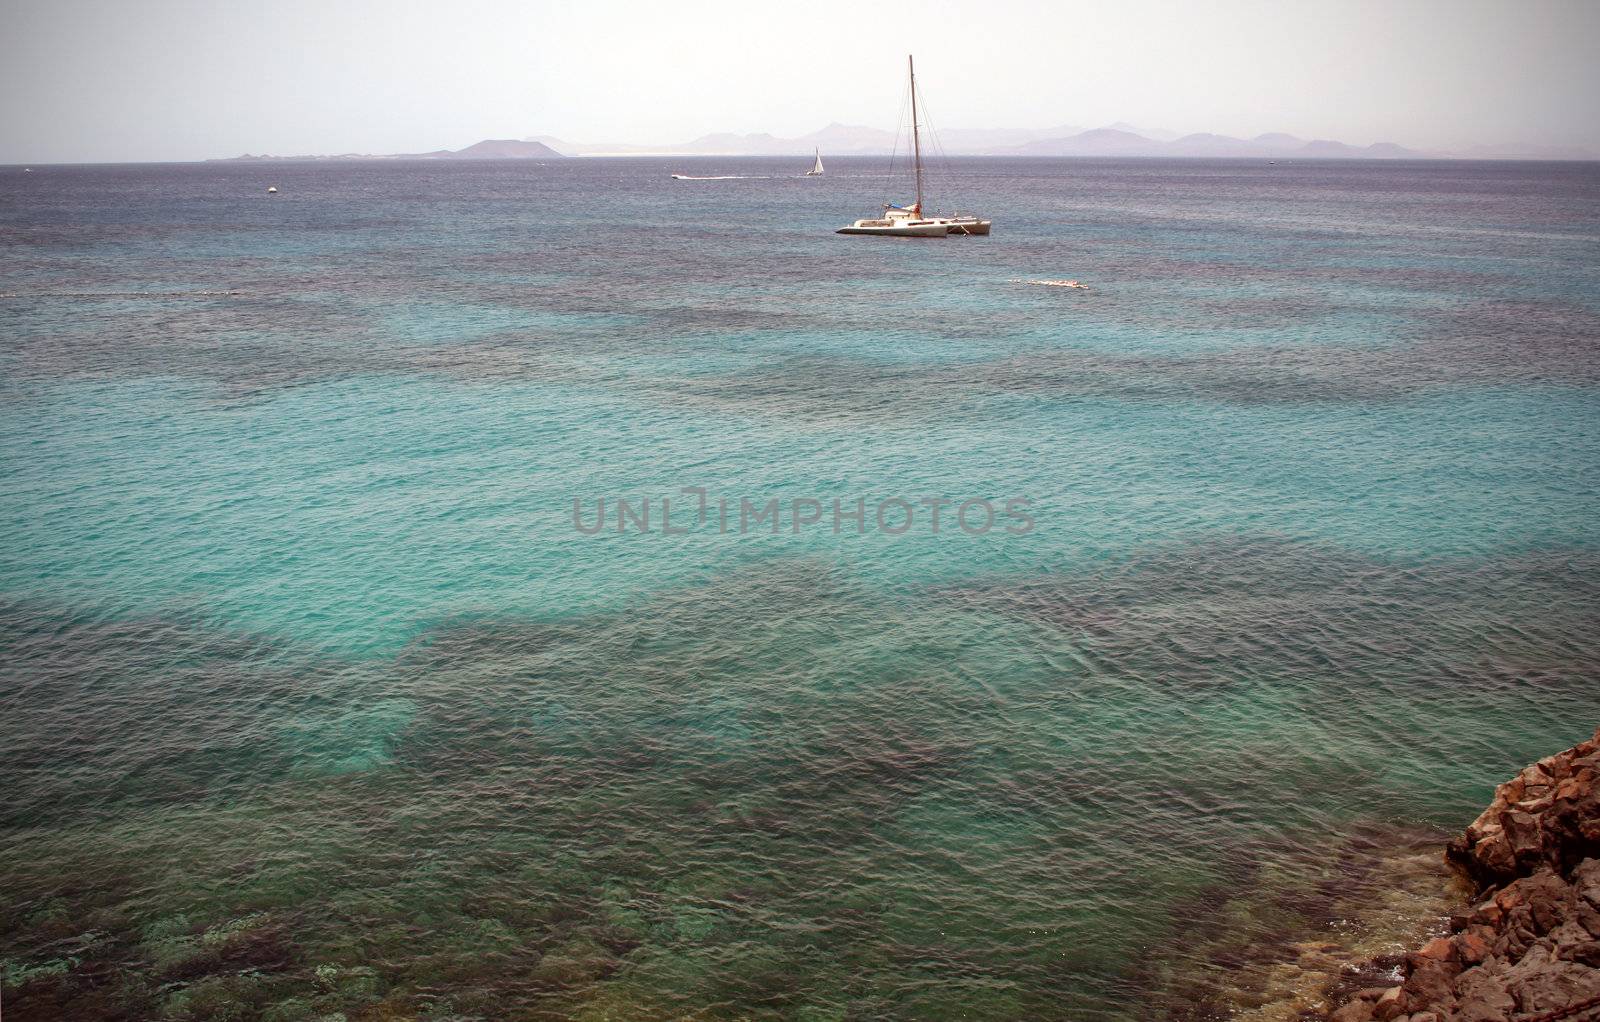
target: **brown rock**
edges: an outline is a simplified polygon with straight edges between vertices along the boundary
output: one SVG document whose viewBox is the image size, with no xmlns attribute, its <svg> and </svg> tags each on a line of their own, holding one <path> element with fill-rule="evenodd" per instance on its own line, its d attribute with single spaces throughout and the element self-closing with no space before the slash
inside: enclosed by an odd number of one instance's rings
<svg viewBox="0 0 1600 1022">
<path fill-rule="evenodd" d="M 1592 938 L 1587 930 L 1576 917 L 1574 910 L 1560 925 L 1550 931 L 1548 937 L 1557 948 L 1585 943 L 1589 942 Z"/>
<path fill-rule="evenodd" d="M 1511 844 L 1505 833 L 1501 831 L 1486 837 L 1473 848 L 1472 853 L 1473 864 L 1476 868 L 1475 875 L 1483 882 L 1492 882 L 1515 875 L 1516 865 L 1516 857 Z"/>
<path fill-rule="evenodd" d="M 1387 989 L 1373 1005 L 1373 1018 L 1380 1022 L 1389 1022 L 1407 1013 L 1408 1000 L 1405 991 L 1400 986 Z"/>
<path fill-rule="evenodd" d="M 1501 820 L 1505 835 L 1510 843 L 1512 853 L 1520 866 L 1541 861 L 1545 850 L 1540 817 L 1532 813 L 1516 810 L 1502 814 Z"/>
<path fill-rule="evenodd" d="M 1577 748 L 1564 753 L 1560 753 L 1547 757 L 1536 764 L 1551 780 L 1558 782 L 1567 778 L 1572 770 L 1572 765 Z"/>
<path fill-rule="evenodd" d="M 1449 936 L 1435 937 L 1414 953 L 1421 958 L 1442 962 L 1453 962 L 1458 960 L 1456 945 Z"/>
<path fill-rule="evenodd" d="M 1495 943 L 1493 950 L 1495 954 L 1512 961 L 1520 960 L 1537 940 L 1537 936 L 1526 926 L 1517 926 L 1501 933 Z"/>
<path fill-rule="evenodd" d="M 1459 1022 L 1506 1022 L 1516 1007 L 1516 1002 L 1501 981 L 1480 969 L 1472 969 L 1463 974 L 1457 982 L 1455 990 L 1459 1006 L 1454 1015 Z"/>
<path fill-rule="evenodd" d="M 1453 991 L 1453 982 L 1461 969 L 1457 964 L 1423 958 L 1419 959 L 1403 985 L 1407 1005 L 1415 1009 L 1426 1007 L 1454 1008 L 1456 998 Z"/>
<path fill-rule="evenodd" d="M 1533 876 L 1516 882 L 1522 886 L 1532 930 L 1537 934 L 1549 933 L 1565 919 L 1567 903 L 1572 899 L 1571 887 L 1552 872 L 1544 870 Z"/>
<path fill-rule="evenodd" d="M 1529 766 L 1496 788 L 1494 800 L 1446 849 L 1446 857 L 1479 885 L 1480 898 L 1469 913 L 1451 916 L 1451 936 L 1433 939 L 1405 957 L 1403 987 L 1363 992 L 1329 1017 L 1336 1022 L 1505 1022 L 1600 998 L 1600 731 L 1593 738 Z"/>
<path fill-rule="evenodd" d="M 1593 906 L 1600 908 L 1600 858 L 1586 858 L 1575 867 L 1571 876 L 1571 882 L 1578 896 Z"/>
<path fill-rule="evenodd" d="M 1522 888 L 1517 884 L 1513 882 L 1494 895 L 1493 902 L 1503 913 L 1508 913 L 1523 905 L 1525 901 Z"/>
<path fill-rule="evenodd" d="M 1491 954 L 1494 932 L 1489 927 L 1474 927 L 1466 932 L 1457 935 L 1453 940 L 1456 944 L 1458 957 L 1461 962 L 1468 965 L 1481 963 Z"/>
<path fill-rule="evenodd" d="M 1508 974 L 1508 988 L 1514 997 L 1520 1011 L 1526 1013 L 1542 1012 L 1569 1007 L 1600 995 L 1600 972 L 1577 963 L 1551 959 L 1541 953 L 1527 957 Z"/>
<path fill-rule="evenodd" d="M 1600 968 L 1600 939 L 1565 945 L 1557 949 L 1558 957 L 1594 968 Z"/>
<path fill-rule="evenodd" d="M 1592 936 L 1600 938 L 1600 910 L 1585 901 L 1581 901 L 1576 904 L 1573 918 L 1576 923 L 1581 926 Z"/>
<path fill-rule="evenodd" d="M 1352 1000 L 1329 1015 L 1329 1022 L 1370 1022 L 1373 1018 L 1373 1005 L 1371 1001 L 1358 999 Z"/>
<path fill-rule="evenodd" d="M 1497 925 L 1504 916 L 1504 912 L 1496 902 L 1491 899 L 1475 907 L 1471 919 L 1475 922 L 1481 923 L 1491 926 Z"/>
</svg>

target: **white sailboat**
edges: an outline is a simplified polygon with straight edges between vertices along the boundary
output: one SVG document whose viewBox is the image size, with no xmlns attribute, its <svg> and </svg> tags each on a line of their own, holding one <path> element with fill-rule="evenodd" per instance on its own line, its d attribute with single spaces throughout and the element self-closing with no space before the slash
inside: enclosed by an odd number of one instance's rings
<svg viewBox="0 0 1600 1022">
<path fill-rule="evenodd" d="M 925 216 L 923 212 L 923 171 L 920 143 L 920 128 L 917 109 L 917 95 L 913 58 L 908 55 L 915 182 L 915 202 L 908 207 L 885 205 L 883 217 L 857 220 L 851 225 L 837 230 L 841 234 L 914 237 L 942 237 L 952 235 L 989 235 L 992 221 L 969 214 L 962 214 Z"/>
<path fill-rule="evenodd" d="M 805 176 L 822 176 L 824 173 L 823 163 L 820 157 L 820 150 L 817 150 L 814 165 L 812 169 L 806 172 Z"/>
</svg>

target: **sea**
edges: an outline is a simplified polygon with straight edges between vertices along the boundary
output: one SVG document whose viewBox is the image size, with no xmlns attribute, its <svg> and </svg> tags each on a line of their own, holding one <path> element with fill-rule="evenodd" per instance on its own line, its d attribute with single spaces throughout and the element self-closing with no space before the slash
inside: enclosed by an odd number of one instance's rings
<svg viewBox="0 0 1600 1022">
<path fill-rule="evenodd" d="M 1456 893 L 1438 851 L 1516 770 L 1592 734 L 1600 714 L 1600 163 L 950 159 L 929 175 L 927 206 L 993 218 L 992 236 L 887 240 L 833 232 L 912 195 L 884 160 L 830 156 L 820 179 L 802 158 L 251 162 L 0 168 L 0 963 L 6 1019 L 521 1020 L 1167 1020 L 1291 1018 L 1318 1005 L 1338 976 L 1437 927 Z"/>
</svg>

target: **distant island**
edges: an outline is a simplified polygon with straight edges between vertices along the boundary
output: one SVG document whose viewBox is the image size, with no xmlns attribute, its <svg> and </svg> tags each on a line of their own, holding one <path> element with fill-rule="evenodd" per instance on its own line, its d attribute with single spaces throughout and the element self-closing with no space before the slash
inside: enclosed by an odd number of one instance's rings
<svg viewBox="0 0 1600 1022">
<path fill-rule="evenodd" d="M 380 155 L 351 153 L 327 156 L 278 156 L 249 154 L 207 162 L 236 162 L 399 159 L 426 160 L 560 159 L 564 158 L 562 154 L 535 140 L 485 140 L 459 150 L 439 150 L 422 153 Z"/>
<path fill-rule="evenodd" d="M 1121 123 L 1088 130 L 1067 126 L 1048 129 L 951 129 L 938 136 L 942 150 L 949 155 L 982 156 L 1309 159 L 1483 159 L 1596 160 L 1600 154 L 1577 147 L 1494 145 L 1455 151 L 1418 150 L 1387 141 L 1360 147 L 1335 140 L 1307 139 L 1276 131 L 1246 139 L 1210 133 L 1179 134 Z M 587 156 L 808 156 L 815 151 L 837 156 L 881 156 L 906 149 L 891 131 L 835 123 L 802 137 L 784 138 L 768 134 L 713 133 L 682 144 L 655 146 L 619 143 L 572 143 L 550 136 L 480 141 L 463 149 L 387 155 L 359 154 L 280 156 L 250 154 L 206 162 L 250 162 L 332 160 L 437 160 L 556 159 Z"/>
</svg>

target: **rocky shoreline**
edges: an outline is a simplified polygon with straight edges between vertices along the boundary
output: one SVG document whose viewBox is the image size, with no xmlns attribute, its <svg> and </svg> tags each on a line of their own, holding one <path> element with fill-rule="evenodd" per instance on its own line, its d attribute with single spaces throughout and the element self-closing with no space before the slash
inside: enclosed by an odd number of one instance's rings
<svg viewBox="0 0 1600 1022">
<path fill-rule="evenodd" d="M 1450 931 L 1403 957 L 1395 985 L 1362 988 L 1325 1017 L 1331 1022 L 1589 1022 L 1600 1019 L 1600 733 L 1594 738 L 1536 763 L 1497 788 L 1493 803 L 1446 849 L 1446 856 L 1477 888 L 1471 909 L 1452 917 Z"/>
</svg>

